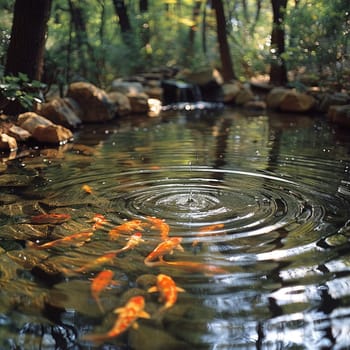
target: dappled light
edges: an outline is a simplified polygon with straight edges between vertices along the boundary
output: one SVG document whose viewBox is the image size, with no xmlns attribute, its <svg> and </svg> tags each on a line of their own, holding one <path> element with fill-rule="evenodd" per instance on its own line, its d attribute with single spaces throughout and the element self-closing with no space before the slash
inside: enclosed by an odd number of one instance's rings
<svg viewBox="0 0 350 350">
<path fill-rule="evenodd" d="M 235 1 L 213 0 L 108 0 L 88 1 L 66 0 L 3 0 L 0 5 L 0 350 L 180 350 L 350 349 L 350 254 L 350 144 L 348 134 L 350 123 L 350 86 L 349 43 L 350 17 L 348 0 L 239 0 Z"/>
<path fill-rule="evenodd" d="M 348 142 L 341 141 L 341 133 L 320 119 L 303 115 L 291 122 L 272 115 L 251 115 L 229 109 L 165 111 L 160 118 L 129 117 L 102 125 L 86 125 L 73 144 L 66 146 L 58 158 L 46 150 L 32 150 L 28 155 L 9 162 L 0 175 L 1 197 L 1 310 L 4 321 L 0 341 L 2 349 L 10 349 L 11 343 L 29 350 L 45 345 L 47 349 L 58 349 L 60 343 L 71 349 L 130 348 L 138 350 L 171 348 L 186 349 L 211 349 L 227 347 L 251 349 L 299 347 L 321 348 L 335 344 L 339 347 L 350 344 L 346 325 L 348 321 L 348 223 L 349 217 Z"/>
</svg>

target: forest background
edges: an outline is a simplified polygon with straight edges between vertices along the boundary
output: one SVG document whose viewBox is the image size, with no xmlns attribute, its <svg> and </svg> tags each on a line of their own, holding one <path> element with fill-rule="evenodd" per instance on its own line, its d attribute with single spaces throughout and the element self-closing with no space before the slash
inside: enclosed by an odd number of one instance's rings
<svg viewBox="0 0 350 350">
<path fill-rule="evenodd" d="M 289 84 L 301 89 L 306 80 L 308 84 L 331 86 L 334 90 L 342 90 L 348 82 L 350 68 L 349 59 L 350 1 L 344 0 L 150 0 L 0 0 L 0 78 L 3 84 L 7 77 L 20 75 L 20 79 L 28 81 L 35 79 L 43 82 L 49 86 L 67 86 L 71 81 L 85 80 L 105 88 L 116 78 L 167 67 L 185 68 L 195 71 L 210 67 L 220 69 L 225 80 L 237 79 L 243 81 L 259 76 L 266 78 L 275 85 Z M 36 64 L 31 63 L 30 50 L 36 50 L 36 39 L 28 39 L 29 32 L 31 27 L 44 34 L 42 55 L 35 55 Z M 10 44 L 14 39 L 14 20 L 16 11 L 22 18 L 16 40 L 22 39 L 28 53 Z M 39 25 L 38 12 L 44 21 Z"/>
</svg>

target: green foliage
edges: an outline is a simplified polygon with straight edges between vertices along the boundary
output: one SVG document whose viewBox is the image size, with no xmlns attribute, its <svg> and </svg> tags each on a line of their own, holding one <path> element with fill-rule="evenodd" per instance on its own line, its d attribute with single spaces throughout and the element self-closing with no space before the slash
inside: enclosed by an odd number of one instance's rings
<svg viewBox="0 0 350 350">
<path fill-rule="evenodd" d="M 35 80 L 30 80 L 26 74 L 19 73 L 18 76 L 5 76 L 0 79 L 0 95 L 5 98 L 8 102 L 17 101 L 25 110 L 31 110 L 34 104 L 43 102 L 41 91 L 45 88 L 45 84 Z"/>
<path fill-rule="evenodd" d="M 203 0 L 196 18 L 193 13 L 195 0 L 148 0 L 148 12 L 140 12 L 137 1 L 125 0 L 132 31 L 122 34 L 112 0 L 74 1 L 76 5 L 81 7 L 87 32 L 81 33 L 74 28 L 67 0 L 54 0 L 50 17 L 45 68 L 45 83 L 63 86 L 73 81 L 84 79 L 105 87 L 115 78 L 166 66 L 178 66 L 195 70 L 201 67 L 218 66 L 220 61 L 216 32 L 215 16 L 207 1 Z M 287 64 L 289 71 L 307 70 L 310 74 L 327 70 L 335 72 L 334 78 L 340 81 L 348 56 L 350 21 L 348 0 L 298 0 L 298 7 L 294 1 L 289 1 L 286 17 L 286 50 L 282 57 Z M 273 53 L 270 45 L 272 18 L 271 1 L 243 0 L 224 1 L 229 43 L 236 75 L 243 80 L 257 74 L 268 74 Z M 0 0 L 0 65 L 4 65 L 11 24 L 13 0 Z M 261 6 L 258 12 L 258 2 Z"/>
</svg>

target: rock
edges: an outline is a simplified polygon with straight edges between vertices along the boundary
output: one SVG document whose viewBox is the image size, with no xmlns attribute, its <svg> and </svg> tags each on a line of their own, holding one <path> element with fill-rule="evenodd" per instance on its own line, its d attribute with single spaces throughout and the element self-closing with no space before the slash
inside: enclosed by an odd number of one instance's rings
<svg viewBox="0 0 350 350">
<path fill-rule="evenodd" d="M 81 123 L 81 121 L 75 112 L 66 101 L 65 99 L 59 98 L 54 99 L 41 105 L 40 106 L 37 112 L 41 115 L 44 116 L 55 124 L 59 124 L 69 128 L 74 128 L 78 127 Z"/>
<path fill-rule="evenodd" d="M 350 125 L 350 106 L 349 104 L 347 105 L 336 105 L 330 106 L 327 115 L 329 120 L 334 123 L 344 126 L 349 127 Z"/>
<path fill-rule="evenodd" d="M 114 106 L 109 99 L 107 93 L 103 90 L 90 83 L 84 82 L 77 82 L 70 84 L 67 93 L 67 97 L 74 99 L 78 103 L 82 110 L 82 114 L 81 119 L 84 122 L 95 122 L 106 121 L 110 120 L 114 118 L 115 114 Z"/>
<path fill-rule="evenodd" d="M 300 93 L 293 90 L 290 90 L 285 96 L 282 100 L 279 107 L 281 111 L 288 112 L 305 112 L 309 111 L 315 106 L 316 102 L 316 100 L 311 96 L 304 93 Z"/>
<path fill-rule="evenodd" d="M 248 102 L 253 100 L 254 99 L 254 95 L 249 86 L 244 85 L 240 90 L 236 96 L 235 99 L 235 104 L 240 106 L 243 105 Z"/>
<path fill-rule="evenodd" d="M 301 93 L 294 90 L 279 87 L 271 90 L 267 97 L 267 107 L 273 109 L 278 109 L 284 112 L 306 112 L 310 110 L 315 106 L 316 102 L 315 98 L 305 93 Z"/>
<path fill-rule="evenodd" d="M 187 69 L 182 71 L 177 74 L 176 79 L 181 79 L 188 83 L 198 87 L 201 95 L 201 97 L 196 100 L 201 100 L 213 102 L 223 102 L 222 89 L 223 79 L 219 71 L 215 69 L 209 68 L 205 68 L 207 69 L 202 69 L 195 72 Z"/>
<path fill-rule="evenodd" d="M 26 130 L 16 125 L 12 125 L 7 131 L 7 133 L 8 135 L 13 137 L 18 141 L 25 141 L 30 138 L 31 134 Z"/>
<path fill-rule="evenodd" d="M 56 125 L 46 118 L 37 114 L 33 112 L 27 112 L 18 116 L 18 124 L 24 129 L 31 133 L 31 136 L 36 140 L 43 143 L 60 144 L 70 141 L 73 137 L 72 132 L 68 129 L 60 125 Z"/>
<path fill-rule="evenodd" d="M 147 290 L 151 287 L 155 285 L 156 285 L 157 280 L 157 276 L 152 274 L 144 274 L 137 277 L 136 282 L 137 285 L 141 288 L 145 290 Z"/>
<path fill-rule="evenodd" d="M 51 121 L 44 117 L 34 112 L 26 112 L 24 113 L 19 115 L 17 121 L 18 125 L 22 128 L 26 130 L 30 133 L 32 134 L 37 126 L 45 126 L 54 125 Z"/>
<path fill-rule="evenodd" d="M 18 146 L 17 147 L 17 142 L 15 138 L 8 135 L 4 133 L 3 132 L 0 136 L 0 149 L 3 150 L 9 151 L 13 151 L 17 150 Z"/>
<path fill-rule="evenodd" d="M 151 98 L 153 98 L 161 100 L 162 98 L 163 93 L 163 89 L 159 86 L 154 86 L 156 87 L 146 87 L 145 89 L 145 93 Z"/>
<path fill-rule="evenodd" d="M 51 286 L 64 280 L 64 275 L 56 265 L 47 260 L 35 264 L 31 270 L 32 274 L 36 277 L 40 279 L 47 285 Z"/>
<path fill-rule="evenodd" d="M 266 101 L 268 109 L 269 108 L 274 109 L 278 109 L 280 105 L 283 98 L 287 95 L 290 90 L 282 87 L 278 87 L 273 89 L 268 93 Z"/>
<path fill-rule="evenodd" d="M 164 330 L 159 327 L 151 327 L 146 325 L 147 321 L 140 321 L 140 328 L 137 330 L 131 330 L 128 334 L 129 339 L 129 343 L 132 349 L 139 350 L 165 350 L 163 349 L 172 350 L 189 350 L 194 348 L 190 345 L 181 340 L 176 338 Z"/>
<path fill-rule="evenodd" d="M 251 100 L 253 101 L 249 101 L 243 105 L 247 109 L 258 111 L 260 111 L 265 110 L 267 106 L 265 101 L 257 100 Z"/>
<path fill-rule="evenodd" d="M 131 107 L 129 98 L 124 94 L 119 92 L 109 92 L 108 97 L 115 107 L 115 111 L 119 116 L 123 116 L 131 113 Z"/>
<path fill-rule="evenodd" d="M 44 126 L 39 126 L 36 128 L 32 134 L 32 137 L 38 141 L 43 143 L 58 144 L 62 144 L 72 140 L 73 136 L 72 132 L 68 129 L 60 125 L 52 124 L 54 125 Z"/>
<path fill-rule="evenodd" d="M 65 102 L 76 115 L 79 119 L 81 121 L 83 115 L 83 111 L 82 109 L 77 102 L 73 99 L 69 97 L 64 97 L 63 99 Z"/>
<path fill-rule="evenodd" d="M 204 86 L 213 82 L 214 82 L 219 85 L 222 85 L 224 81 L 219 71 L 215 69 L 209 68 L 204 68 L 206 69 L 202 69 L 195 72 L 188 69 L 185 69 L 177 74 L 176 79 L 179 79 L 187 81 L 186 82 L 200 86 Z"/>
<path fill-rule="evenodd" d="M 144 93 L 129 93 L 131 94 L 127 94 L 127 96 L 130 102 L 131 110 L 134 113 L 147 113 L 148 111 L 148 95 Z"/>
<path fill-rule="evenodd" d="M 234 102 L 234 101 L 236 97 L 240 91 L 241 90 L 241 86 L 240 82 L 236 81 L 235 82 L 225 83 L 222 85 L 223 97 L 223 102 L 226 103 Z"/>
<path fill-rule="evenodd" d="M 350 98 L 349 94 L 345 93 L 336 93 L 332 94 L 326 93 L 328 94 L 323 95 L 320 102 L 319 106 L 319 110 L 322 112 L 328 112 L 330 106 L 337 105 L 346 105 L 350 102 Z"/>
<path fill-rule="evenodd" d="M 131 94 L 135 94 L 142 93 L 144 92 L 144 88 L 142 84 L 138 82 L 132 82 L 124 81 L 117 79 L 112 82 L 111 86 L 111 90 L 117 92 L 119 92 L 126 95 Z"/>
</svg>

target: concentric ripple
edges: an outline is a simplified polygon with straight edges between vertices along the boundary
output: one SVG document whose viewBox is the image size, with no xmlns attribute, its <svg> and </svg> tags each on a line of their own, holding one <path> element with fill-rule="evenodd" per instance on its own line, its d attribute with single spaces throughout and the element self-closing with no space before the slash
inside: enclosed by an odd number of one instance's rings
<svg viewBox="0 0 350 350">
<path fill-rule="evenodd" d="M 112 208 L 122 216 L 129 218 L 143 218 L 147 216 L 155 216 L 163 219 L 170 225 L 172 232 L 190 239 L 200 230 L 208 226 L 216 225 L 215 235 L 210 231 L 210 239 L 220 242 L 241 238 L 276 232 L 280 235 L 283 230 L 288 233 L 297 230 L 318 231 L 317 237 L 322 236 L 322 232 L 325 227 L 323 220 L 326 215 L 330 215 L 329 211 L 336 213 L 340 221 L 344 220 L 342 212 L 343 200 L 335 197 L 329 198 L 325 195 L 307 186 L 296 183 L 289 179 L 260 173 L 216 169 L 204 167 L 169 167 L 156 170 L 138 170 L 120 173 L 117 178 L 121 181 L 105 194 L 109 199 Z M 315 235 L 308 235 L 313 240 Z"/>
</svg>

